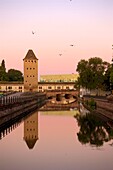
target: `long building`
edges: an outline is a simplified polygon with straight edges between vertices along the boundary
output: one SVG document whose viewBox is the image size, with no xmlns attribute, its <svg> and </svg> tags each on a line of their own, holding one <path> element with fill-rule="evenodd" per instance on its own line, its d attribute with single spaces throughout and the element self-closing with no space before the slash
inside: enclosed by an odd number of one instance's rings
<svg viewBox="0 0 113 170">
<path fill-rule="evenodd" d="M 50 90 L 71 90 L 75 89 L 75 82 L 38 82 L 38 91 L 40 92 L 44 92 Z M 24 92 L 24 82 L 0 82 L 0 92 L 13 92 L 11 91 L 20 92 Z"/>
</svg>

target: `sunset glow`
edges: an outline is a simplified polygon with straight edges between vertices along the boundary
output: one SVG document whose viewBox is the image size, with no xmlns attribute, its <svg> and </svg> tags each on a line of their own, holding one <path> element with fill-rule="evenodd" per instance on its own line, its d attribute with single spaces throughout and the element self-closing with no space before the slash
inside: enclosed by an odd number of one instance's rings
<svg viewBox="0 0 113 170">
<path fill-rule="evenodd" d="M 93 57 L 100 57 L 106 61 L 111 62 L 112 55 L 113 33 L 113 0 L 71 0 L 73 1 L 65 0 L 4 0 L 0 0 L 0 17 L 1 15 L 0 24 L 0 37 L 1 41 L 0 46 L 0 62 L 3 58 L 6 64 L 6 68 L 8 69 L 12 68 L 21 70 L 23 73 L 23 59 L 29 49 L 32 49 L 39 60 L 39 74 L 68 74 L 75 73 L 77 64 L 81 59 L 87 59 Z"/>
</svg>

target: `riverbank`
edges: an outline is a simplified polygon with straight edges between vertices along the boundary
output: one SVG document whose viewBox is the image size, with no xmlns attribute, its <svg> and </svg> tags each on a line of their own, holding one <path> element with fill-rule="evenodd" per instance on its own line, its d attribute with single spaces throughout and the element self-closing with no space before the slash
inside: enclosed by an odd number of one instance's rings
<svg viewBox="0 0 113 170">
<path fill-rule="evenodd" d="M 84 96 L 82 100 L 82 102 L 85 106 L 86 107 L 90 110 L 91 110 L 89 106 L 88 107 L 86 103 L 92 100 L 93 98 L 93 100 L 96 104 L 96 108 L 92 110 L 94 111 L 92 112 L 98 113 L 112 120 L 113 120 L 113 101 L 111 101 L 107 100 L 106 96 L 105 98 L 98 97 L 88 96 Z"/>
</svg>

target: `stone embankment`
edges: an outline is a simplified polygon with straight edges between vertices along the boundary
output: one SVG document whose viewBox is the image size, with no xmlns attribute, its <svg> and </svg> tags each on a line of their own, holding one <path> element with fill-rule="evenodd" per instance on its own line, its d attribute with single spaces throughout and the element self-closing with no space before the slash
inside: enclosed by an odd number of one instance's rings
<svg viewBox="0 0 113 170">
<path fill-rule="evenodd" d="M 22 115 L 26 115 L 36 110 L 37 109 L 38 109 L 44 105 L 46 101 L 46 97 L 45 94 L 37 94 L 33 95 L 30 94 L 26 95 L 22 95 L 20 99 L 22 100 L 17 100 L 17 102 L 13 104 L 14 103 L 6 103 L 2 106 L 0 106 L 0 127 L 4 125 L 7 122 L 13 120 L 21 115 L 22 117 Z"/>
<path fill-rule="evenodd" d="M 103 115 L 107 117 L 112 120 L 113 120 L 113 101 L 110 101 L 106 98 L 92 97 L 94 96 L 89 97 L 91 96 L 84 96 L 83 101 L 84 104 L 87 99 L 88 101 L 92 99 L 93 98 L 96 103 L 96 106 L 95 113 L 98 113 Z"/>
</svg>

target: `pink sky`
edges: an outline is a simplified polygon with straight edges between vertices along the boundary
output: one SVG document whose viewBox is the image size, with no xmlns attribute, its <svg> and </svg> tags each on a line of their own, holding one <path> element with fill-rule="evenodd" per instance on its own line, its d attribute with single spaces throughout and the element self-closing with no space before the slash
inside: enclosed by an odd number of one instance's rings
<svg viewBox="0 0 113 170">
<path fill-rule="evenodd" d="M 18 69 L 23 72 L 23 59 L 29 49 L 32 49 L 39 60 L 39 75 L 46 74 L 68 74 L 75 73 L 77 64 L 81 59 L 87 59 L 91 57 L 100 57 L 106 61 L 111 62 L 112 55 L 113 33 L 113 0 L 71 0 L 73 1 L 65 0 L 4 0 L 0 0 L 0 41 L 1 39 L 0 48 L 0 61 L 5 60 L 7 70 L 11 68 Z M 32 31 L 35 31 L 35 34 L 32 34 Z M 69 46 L 74 43 L 73 47 Z M 62 56 L 58 55 L 62 52 Z"/>
</svg>

